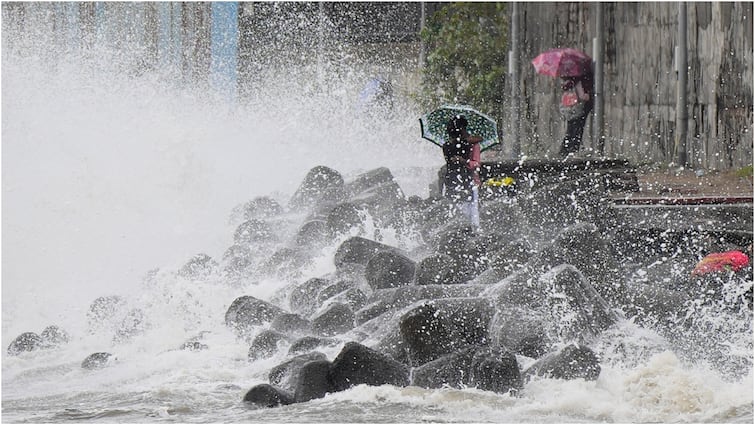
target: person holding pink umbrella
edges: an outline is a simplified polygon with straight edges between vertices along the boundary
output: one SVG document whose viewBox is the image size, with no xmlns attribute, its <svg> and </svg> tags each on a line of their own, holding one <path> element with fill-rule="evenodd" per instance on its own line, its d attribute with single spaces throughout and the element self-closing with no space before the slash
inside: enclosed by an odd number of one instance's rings
<svg viewBox="0 0 755 425">
<path fill-rule="evenodd" d="M 563 91 L 559 108 L 562 116 L 567 122 L 567 128 L 559 153 L 562 158 L 579 151 L 587 118 L 593 108 L 593 98 L 592 94 L 593 82 L 593 74 L 590 72 L 578 77 L 562 77 L 562 83 L 561 87 Z"/>
<path fill-rule="evenodd" d="M 578 152 L 580 148 L 586 120 L 593 108 L 593 82 L 592 59 L 580 50 L 569 48 L 558 48 L 549 50 L 538 55 L 532 62 L 537 73 L 560 78 L 562 82 L 561 87 L 563 92 L 559 107 L 562 116 L 567 122 L 567 129 L 559 151 L 561 157 L 566 157 L 570 154 Z"/>
</svg>

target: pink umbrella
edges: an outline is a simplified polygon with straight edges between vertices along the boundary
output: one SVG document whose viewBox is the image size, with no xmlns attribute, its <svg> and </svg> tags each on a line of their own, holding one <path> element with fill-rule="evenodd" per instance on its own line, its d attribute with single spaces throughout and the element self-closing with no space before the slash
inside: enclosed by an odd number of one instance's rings
<svg viewBox="0 0 755 425">
<path fill-rule="evenodd" d="M 582 51 L 571 48 L 555 48 L 542 53 L 531 61 L 537 73 L 554 77 L 577 77 L 587 74 L 591 68 L 592 59 Z"/>
</svg>

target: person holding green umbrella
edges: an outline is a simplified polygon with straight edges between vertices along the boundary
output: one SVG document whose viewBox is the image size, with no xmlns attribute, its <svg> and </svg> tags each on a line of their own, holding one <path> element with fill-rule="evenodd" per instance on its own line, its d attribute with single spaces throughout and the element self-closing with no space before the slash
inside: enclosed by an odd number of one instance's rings
<svg viewBox="0 0 755 425">
<path fill-rule="evenodd" d="M 478 171 L 480 164 L 480 143 L 483 139 L 479 136 L 470 135 L 467 130 L 467 119 L 462 115 L 455 115 L 448 122 L 446 128 L 448 135 L 448 140 L 443 144 L 442 148 L 446 164 L 446 169 L 443 180 L 443 195 L 457 204 L 462 212 L 470 221 L 475 228 L 479 229 L 478 189 L 480 182 Z"/>
<path fill-rule="evenodd" d="M 478 172 L 480 165 L 480 153 L 500 143 L 496 120 L 468 105 L 454 104 L 445 104 L 419 117 L 422 138 L 442 147 L 446 164 L 439 173 L 442 194 L 456 203 L 475 228 L 479 229 L 478 190 L 480 183 Z"/>
</svg>

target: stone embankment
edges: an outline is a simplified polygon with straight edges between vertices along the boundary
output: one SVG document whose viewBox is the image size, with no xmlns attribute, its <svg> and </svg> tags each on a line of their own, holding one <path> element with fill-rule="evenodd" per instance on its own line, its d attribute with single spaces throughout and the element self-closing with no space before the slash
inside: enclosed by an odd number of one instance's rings
<svg viewBox="0 0 755 425">
<path fill-rule="evenodd" d="M 250 362 L 285 354 L 287 360 L 270 370 L 268 382 L 253 384 L 242 398 L 255 407 L 269 407 L 311 400 L 361 384 L 458 388 L 471 387 L 515 395 L 527 380 L 539 375 L 559 379 L 598 379 L 601 361 L 593 345 L 605 333 L 627 318 L 641 326 L 664 325 L 654 330 L 679 343 L 699 310 L 690 306 L 724 301 L 735 307 L 752 309 L 752 266 L 727 277 L 689 275 L 701 255 L 726 245 L 745 241 L 747 231 L 732 236 L 703 226 L 685 228 L 682 232 L 662 232 L 654 239 L 625 219 L 616 204 L 617 184 L 596 169 L 570 168 L 568 178 L 529 172 L 510 190 L 488 193 L 481 204 L 481 230 L 476 232 L 444 197 L 406 197 L 387 168 L 379 168 L 347 180 L 337 171 L 320 165 L 310 171 L 285 207 L 269 197 L 258 197 L 238 207 L 232 215 L 237 224 L 233 244 L 219 260 L 199 253 L 174 273 L 182 279 L 213 279 L 233 286 L 269 275 L 291 282 L 269 300 L 260 300 L 249 292 L 229 301 L 224 323 L 248 349 Z M 124 343 L 147 328 L 149 319 L 139 308 L 129 308 L 119 296 L 97 298 L 90 308 L 89 319 L 93 328 L 110 321 L 113 341 Z M 328 247 L 337 247 L 332 259 L 335 271 L 322 276 L 305 276 L 301 271 Z M 25 333 L 10 345 L 10 355 L 47 347 L 42 338 Z M 94 353 L 81 366 L 92 369 L 105 368 L 117 357 L 110 353 Z M 204 350 L 207 346 L 201 334 L 179 347 L 185 350 Z M 640 175 L 636 182 L 641 188 L 664 188 Z M 396 232 L 390 245 L 382 235 L 386 231 Z M 735 281 L 735 294 L 723 295 Z M 331 359 L 325 352 L 338 352 Z"/>
</svg>

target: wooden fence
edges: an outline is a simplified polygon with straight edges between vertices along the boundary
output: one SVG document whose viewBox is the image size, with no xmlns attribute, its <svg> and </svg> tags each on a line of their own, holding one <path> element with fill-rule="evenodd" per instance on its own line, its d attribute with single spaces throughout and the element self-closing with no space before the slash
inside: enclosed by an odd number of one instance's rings
<svg viewBox="0 0 755 425">
<path fill-rule="evenodd" d="M 606 155 L 626 158 L 635 163 L 669 163 L 673 161 L 676 120 L 676 78 L 674 53 L 678 31 L 678 2 L 637 2 L 633 3 L 604 3 L 605 42 L 604 81 Z M 688 95 L 688 128 L 687 149 L 690 166 L 697 168 L 728 169 L 751 165 L 753 160 L 753 3 L 690 2 L 687 7 Z M 530 156 L 555 156 L 566 126 L 558 114 L 559 89 L 555 79 L 536 74 L 529 61 L 539 53 L 552 47 L 577 47 L 592 55 L 592 40 L 596 35 L 595 15 L 596 3 L 533 3 L 521 3 L 520 40 L 522 52 L 521 87 L 522 96 L 521 143 L 523 153 Z M 592 116 L 585 129 L 583 148 L 589 150 L 595 146 Z M 512 118 L 506 109 L 503 113 L 506 122 Z"/>
</svg>

